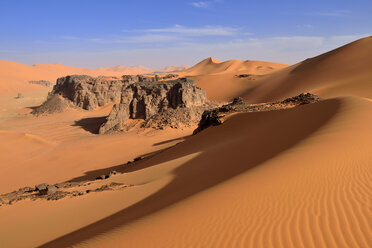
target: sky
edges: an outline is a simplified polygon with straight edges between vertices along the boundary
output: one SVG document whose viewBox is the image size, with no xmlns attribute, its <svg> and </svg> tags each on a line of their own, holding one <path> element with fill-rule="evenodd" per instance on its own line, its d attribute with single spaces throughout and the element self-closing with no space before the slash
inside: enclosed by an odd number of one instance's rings
<svg viewBox="0 0 372 248">
<path fill-rule="evenodd" d="M 192 65 L 208 57 L 213 57 L 222 61 L 231 59 L 250 60 L 260 60 L 293 64 L 366 36 L 372 35 L 372 0 L 314 0 L 310 1 L 274 0 L 159 0 L 155 1 L 145 0 L 128 1 L 122 0 L 0 0 L 0 59 L 14 61 L 26 64 L 50 64 L 59 63 L 72 66 L 92 68 L 121 65 L 128 66 L 141 65 L 157 69 L 172 65 Z"/>
</svg>

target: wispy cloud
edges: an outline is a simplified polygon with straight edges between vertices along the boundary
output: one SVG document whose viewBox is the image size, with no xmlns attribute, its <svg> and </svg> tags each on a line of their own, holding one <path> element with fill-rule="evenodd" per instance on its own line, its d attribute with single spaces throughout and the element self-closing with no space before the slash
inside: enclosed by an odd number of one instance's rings
<svg viewBox="0 0 372 248">
<path fill-rule="evenodd" d="M 209 2 L 203 1 L 200 1 L 196 2 L 192 2 L 191 5 L 198 8 L 208 8 L 210 6 Z"/>
<path fill-rule="evenodd" d="M 222 0 L 210 0 L 208 1 L 196 1 L 189 3 L 193 6 L 197 8 L 206 9 L 210 7 L 215 3 L 220 3 L 224 1 Z"/>
<path fill-rule="evenodd" d="M 36 44 L 56 44 L 62 42 L 86 42 L 108 44 L 116 44 L 133 43 L 137 44 L 164 43 L 191 42 L 204 37 L 234 37 L 251 35 L 250 33 L 243 30 L 243 28 L 237 27 L 215 26 L 210 25 L 199 27 L 187 27 L 179 25 L 175 25 L 170 27 L 139 30 L 124 30 L 125 35 L 108 37 L 79 37 L 67 35 L 59 37 L 57 41 L 49 41 L 37 40 L 33 42 Z"/>
<path fill-rule="evenodd" d="M 173 27 L 167 28 L 150 29 L 144 30 L 144 32 L 153 33 L 171 33 L 188 36 L 232 36 L 237 34 L 239 30 L 239 28 L 230 27 L 214 26 L 206 26 L 195 28 L 186 27 L 179 25 L 174 25 Z"/>
<path fill-rule="evenodd" d="M 318 12 L 317 12 L 310 14 L 316 16 L 333 17 L 345 17 L 350 15 L 351 13 L 350 11 L 346 10 L 332 10 L 334 11 Z"/>
<path fill-rule="evenodd" d="M 309 24 L 304 24 L 300 25 L 296 25 L 297 28 L 306 29 L 312 29 L 313 27 L 313 25 Z"/>
</svg>

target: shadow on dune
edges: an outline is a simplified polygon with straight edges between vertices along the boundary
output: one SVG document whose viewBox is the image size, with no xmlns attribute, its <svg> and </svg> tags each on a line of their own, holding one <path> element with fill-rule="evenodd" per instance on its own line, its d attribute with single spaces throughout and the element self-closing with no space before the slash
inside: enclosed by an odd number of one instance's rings
<svg viewBox="0 0 372 248">
<path fill-rule="evenodd" d="M 95 117 L 91 118 L 84 118 L 75 122 L 72 126 L 79 126 L 83 128 L 85 130 L 93 134 L 98 134 L 100 126 L 106 121 L 106 117 Z"/>
<path fill-rule="evenodd" d="M 69 247 L 80 243 L 91 238 L 127 224 L 154 213 L 245 172 L 284 152 L 310 136 L 328 122 L 338 111 L 341 105 L 341 100 L 333 99 L 317 103 L 279 111 L 248 113 L 237 115 L 226 121 L 223 125 L 207 129 L 200 133 L 187 139 L 183 142 L 147 160 L 138 162 L 133 169 L 141 170 L 149 166 L 156 166 L 163 162 L 168 161 L 201 151 L 201 154 L 189 161 L 181 165 L 173 171 L 174 179 L 162 189 L 139 202 L 108 217 L 49 242 L 39 247 Z"/>
<path fill-rule="evenodd" d="M 170 147 L 166 148 L 149 153 L 144 154 L 140 156 L 141 160 L 140 162 L 127 161 L 130 163 L 110 167 L 96 170 L 89 171 L 85 172 L 83 176 L 78 177 L 71 179 L 65 182 L 80 182 L 89 180 L 93 180 L 99 176 L 103 175 L 107 175 L 111 172 L 114 171 L 122 173 L 128 173 L 132 172 L 149 167 L 151 167 L 149 165 L 143 166 L 145 163 L 145 161 L 147 161 L 153 157 L 173 147 Z M 168 142 L 171 142 L 177 139 L 173 139 Z M 151 164 L 154 165 L 156 164 Z"/>
</svg>

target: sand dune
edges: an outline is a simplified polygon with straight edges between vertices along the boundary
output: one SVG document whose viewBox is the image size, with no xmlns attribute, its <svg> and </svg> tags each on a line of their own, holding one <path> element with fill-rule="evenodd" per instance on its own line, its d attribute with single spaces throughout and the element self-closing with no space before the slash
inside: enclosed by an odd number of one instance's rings
<svg viewBox="0 0 372 248">
<path fill-rule="evenodd" d="M 280 64 L 260 62 L 242 61 L 234 61 L 220 62 L 210 58 L 185 71 L 185 75 L 189 76 L 197 82 L 199 86 L 206 90 L 208 97 L 213 100 L 222 101 L 229 101 L 235 97 L 242 96 L 247 102 L 256 103 L 280 100 L 305 92 L 310 92 L 327 98 L 347 95 L 352 96 L 372 97 L 372 85 L 371 81 L 372 75 L 371 65 L 372 43 L 372 37 L 367 37 L 344 46 L 329 52 L 288 67 Z M 237 78 L 236 74 L 246 74 L 244 73 L 257 75 L 245 78 Z M 275 68 L 258 70 L 261 65 L 264 68 Z"/>
<path fill-rule="evenodd" d="M 234 97 L 239 96 L 251 85 L 253 81 L 265 74 L 270 73 L 288 66 L 283 64 L 257 61 L 251 61 L 231 60 L 223 62 L 217 60 L 213 58 L 207 58 L 196 65 L 179 73 L 181 76 L 185 76 L 194 80 L 200 87 L 206 91 L 208 99 L 216 101 L 231 101 Z M 242 74 L 253 74 L 249 77 L 249 81 L 236 77 Z"/>
<path fill-rule="evenodd" d="M 240 95 L 250 102 L 274 101 L 306 91 L 321 95 L 325 100 L 315 103 L 278 111 L 243 113 L 232 115 L 221 125 L 209 128 L 190 137 L 194 128 L 134 131 L 107 135 L 96 135 L 98 128 L 111 109 L 112 103 L 90 112 L 77 109 L 38 118 L 30 115 L 31 107 L 41 101 L 47 90 L 23 84 L 25 80 L 48 79 L 67 72 L 74 74 L 76 69 L 60 65 L 42 65 L 28 66 L 0 60 L 0 88 L 10 92 L 29 89 L 33 93 L 20 100 L 6 95 L 1 98 L 0 139 L 0 194 L 45 182 L 52 184 L 60 182 L 89 180 L 113 170 L 121 172 L 96 184 L 122 183 L 128 187 L 104 192 L 94 192 L 73 198 L 67 197 L 56 201 L 38 200 L 24 200 L 0 207 L 0 247 L 193 247 L 372 247 L 372 153 L 372 109 L 371 68 L 372 37 L 368 37 L 327 53 L 292 66 L 256 61 L 220 61 L 209 58 L 179 74 L 193 79 L 204 89 L 211 100 L 226 101 Z M 125 164 L 139 156 L 144 158 L 135 163 Z M 107 71 L 120 73 L 123 68 L 118 67 Z M 240 78 L 239 74 L 252 74 Z"/>
<path fill-rule="evenodd" d="M 221 126 L 208 129 L 178 145 L 140 164 L 111 180 L 129 183 L 136 186 L 126 191 L 112 192 L 85 196 L 80 204 L 78 199 L 67 199 L 51 204 L 43 202 L 27 203 L 5 208 L 4 227 L 0 233 L 5 236 L 14 233 L 15 223 L 26 217 L 29 224 L 23 225 L 25 233 L 33 233 L 30 244 L 38 245 L 59 237 L 41 247 L 65 247 L 72 244 L 84 247 L 118 247 L 124 243 L 129 247 L 285 247 L 368 247 L 372 245 L 371 234 L 372 215 L 370 211 L 372 172 L 370 166 L 371 134 L 370 129 L 372 101 L 355 98 L 339 98 L 288 110 L 234 115 Z M 49 220 L 53 216 L 59 216 L 58 224 L 50 225 Z M 94 206 L 95 217 L 86 208 L 88 203 Z M 15 239 L 9 245 L 14 246 L 23 242 Z M 102 205 L 102 201 L 110 202 L 110 207 Z"/>
<path fill-rule="evenodd" d="M 247 101 L 258 102 L 283 98 L 300 92 L 309 91 L 324 97 L 332 97 L 345 95 L 349 95 L 367 97 L 372 98 L 372 85 L 371 81 L 372 75 L 371 65 L 372 61 L 370 54 L 372 54 L 372 37 L 368 37 L 316 57 L 307 60 L 272 74 L 260 80 L 253 86 L 247 89 L 242 95 Z"/>
<path fill-rule="evenodd" d="M 230 72 L 256 74 L 266 74 L 282 68 L 286 67 L 287 65 L 277 63 L 256 61 L 229 60 L 224 62 L 219 61 L 211 57 L 204 60 L 192 67 L 181 72 L 186 76 L 193 76 L 211 74 L 225 73 Z"/>
</svg>

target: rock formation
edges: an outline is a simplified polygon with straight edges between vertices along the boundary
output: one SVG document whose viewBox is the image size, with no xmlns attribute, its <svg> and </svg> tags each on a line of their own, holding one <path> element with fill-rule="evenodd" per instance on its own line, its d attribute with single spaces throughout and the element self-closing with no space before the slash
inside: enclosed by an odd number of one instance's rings
<svg viewBox="0 0 372 248">
<path fill-rule="evenodd" d="M 138 83 L 151 83 L 175 77 L 178 75 L 173 74 L 169 74 L 162 77 L 157 75 L 153 76 L 135 75 L 123 75 L 121 79 L 114 77 L 93 77 L 85 75 L 74 75 L 58 78 L 56 83 L 49 95 L 48 101 L 52 96 L 59 95 L 73 103 L 71 105 L 88 110 L 93 110 L 98 107 L 120 99 L 122 91 L 131 84 Z M 46 83 L 46 81 L 30 81 L 30 83 Z M 43 111 L 46 113 L 53 113 L 49 111 Z M 38 111 L 39 115 L 42 111 Z"/>
<path fill-rule="evenodd" d="M 235 98 L 231 103 L 218 108 L 207 110 L 203 113 L 197 129 L 193 132 L 195 134 L 211 126 L 220 125 L 227 116 L 234 113 L 245 112 L 252 112 L 267 111 L 283 109 L 290 108 L 305 104 L 313 103 L 318 101 L 321 99 L 317 96 L 309 93 L 303 94 L 294 97 L 288 98 L 282 101 L 278 101 L 274 102 L 258 104 L 248 104 L 244 102 L 242 98 Z"/>
<path fill-rule="evenodd" d="M 65 98 L 71 101 L 76 106 L 88 110 L 92 110 L 97 107 L 102 106 L 108 103 L 116 100 L 120 98 L 121 93 L 122 89 L 130 84 L 130 79 L 122 80 L 117 78 L 99 77 L 94 77 L 83 75 L 74 75 L 72 76 L 58 78 L 55 86 L 50 94 L 53 95 L 60 95 Z"/>
<path fill-rule="evenodd" d="M 207 101 L 205 92 L 201 89 L 191 80 L 183 78 L 177 80 L 154 82 L 142 82 L 131 84 L 122 91 L 120 104 L 115 104 L 105 123 L 100 128 L 99 133 L 106 133 L 112 131 L 121 129 L 123 122 L 129 119 L 141 119 L 145 120 L 143 126 L 150 127 L 161 128 L 165 126 L 176 126 L 180 124 L 188 125 L 199 120 L 204 110 L 210 107 L 210 103 Z"/>
</svg>

